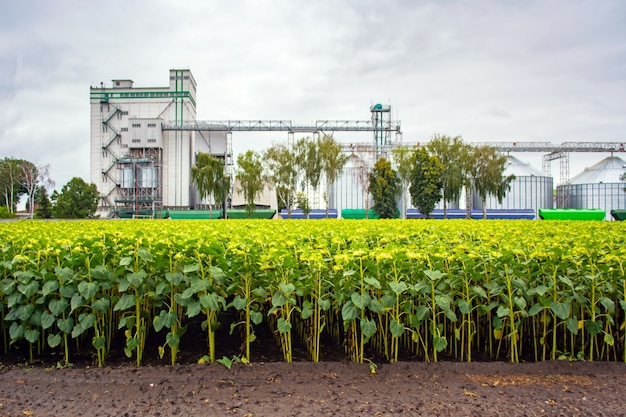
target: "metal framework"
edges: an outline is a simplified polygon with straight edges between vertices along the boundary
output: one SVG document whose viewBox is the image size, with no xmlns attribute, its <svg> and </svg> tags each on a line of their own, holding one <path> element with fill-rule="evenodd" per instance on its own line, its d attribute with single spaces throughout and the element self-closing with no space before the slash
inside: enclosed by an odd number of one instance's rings
<svg viewBox="0 0 626 417">
<path fill-rule="evenodd" d="M 358 120 L 354 121 L 346 120 L 319 120 L 314 123 L 309 125 L 302 124 L 296 124 L 289 120 L 217 120 L 215 121 L 186 121 L 182 124 L 170 121 L 163 125 L 163 130 L 184 131 L 224 131 L 229 132 L 242 131 L 281 131 L 293 133 L 318 133 L 340 131 L 367 132 L 380 132 L 401 134 L 401 127 L 399 121 L 391 121 L 381 126 L 375 120 Z"/>
</svg>

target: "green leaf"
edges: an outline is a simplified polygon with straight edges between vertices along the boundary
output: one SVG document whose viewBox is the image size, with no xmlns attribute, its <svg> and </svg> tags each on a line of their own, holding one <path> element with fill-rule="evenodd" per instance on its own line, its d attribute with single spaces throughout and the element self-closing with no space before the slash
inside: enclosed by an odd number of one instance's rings
<svg viewBox="0 0 626 417">
<path fill-rule="evenodd" d="M 602 332 L 602 323 L 599 321 L 585 320 L 584 325 L 585 330 L 591 335 L 596 335 Z"/>
<path fill-rule="evenodd" d="M 246 307 L 247 303 L 247 299 L 238 295 L 233 299 L 232 304 L 236 310 L 240 311 L 244 309 Z"/>
<path fill-rule="evenodd" d="M 121 257 L 119 265 L 122 266 L 127 266 L 131 264 L 133 260 L 133 258 L 131 257 Z"/>
<path fill-rule="evenodd" d="M 78 284 L 78 292 L 86 299 L 90 299 L 94 297 L 98 291 L 99 287 L 98 283 L 94 282 L 91 282 L 83 281 Z"/>
<path fill-rule="evenodd" d="M 28 304 L 26 305 L 22 305 L 17 308 L 16 312 L 17 318 L 23 322 L 27 321 L 32 315 L 35 310 L 35 306 L 32 304 Z"/>
<path fill-rule="evenodd" d="M 459 300 L 457 304 L 460 312 L 465 315 L 468 314 L 471 310 L 471 304 L 465 300 L 461 299 L 462 300 Z"/>
<path fill-rule="evenodd" d="M 59 299 L 54 299 L 50 300 L 48 307 L 52 314 L 56 317 L 62 314 L 63 311 L 67 308 L 68 304 L 68 303 L 67 299 L 63 298 Z"/>
<path fill-rule="evenodd" d="M 9 330 L 9 334 L 12 341 L 16 341 L 24 337 L 24 335 L 26 331 L 26 327 L 23 325 L 16 323 L 18 322 L 13 322 L 10 327 Z"/>
<path fill-rule="evenodd" d="M 484 299 L 487 299 L 488 297 L 486 291 L 482 288 L 477 286 L 473 286 L 472 289 L 473 293 L 477 294 L 479 296 Z"/>
<path fill-rule="evenodd" d="M 615 303 L 610 299 L 606 297 L 602 297 L 599 301 L 605 309 L 606 312 L 613 313 L 615 309 Z"/>
<path fill-rule="evenodd" d="M 397 295 L 399 295 L 403 293 L 408 287 L 406 283 L 402 282 L 400 282 L 390 281 L 388 284 L 391 290 Z"/>
<path fill-rule="evenodd" d="M 355 307 L 352 301 L 347 301 L 342 308 L 342 318 L 344 322 L 348 322 L 353 320 L 357 318 L 359 314 L 359 310 Z"/>
<path fill-rule="evenodd" d="M 514 303 L 518 306 L 520 310 L 525 310 L 527 303 L 524 297 L 514 297 Z"/>
<path fill-rule="evenodd" d="M 120 297 L 120 298 L 114 307 L 114 311 L 118 311 L 125 310 L 135 305 L 136 299 L 134 294 L 126 293 Z"/>
<path fill-rule="evenodd" d="M 529 313 L 528 311 L 529 316 L 533 316 L 543 311 L 544 307 L 540 304 L 535 304 L 530 308 Z"/>
<path fill-rule="evenodd" d="M 166 336 L 166 341 L 167 345 L 171 347 L 175 347 L 179 346 L 180 342 L 180 338 L 178 335 L 170 333 L 169 332 Z"/>
<path fill-rule="evenodd" d="M 103 297 L 94 301 L 92 304 L 92 306 L 96 312 L 103 314 L 107 312 L 108 311 L 110 307 L 110 303 L 109 299 Z"/>
<path fill-rule="evenodd" d="M 570 307 L 569 303 L 558 303 L 553 301 L 551 302 L 550 303 L 550 308 L 555 315 L 561 319 L 564 320 L 568 318 L 570 314 Z"/>
<path fill-rule="evenodd" d="M 191 298 L 194 294 L 193 288 L 186 288 L 183 292 L 180 298 L 187 299 Z"/>
<path fill-rule="evenodd" d="M 547 292 L 549 288 L 547 286 L 543 285 L 540 285 L 535 288 L 535 290 L 536 294 L 540 296 L 544 296 L 546 292 Z"/>
<path fill-rule="evenodd" d="M 450 309 L 451 300 L 449 296 L 445 295 L 436 295 L 435 297 L 435 301 L 437 305 L 440 308 L 445 311 L 449 311 L 451 308 Z"/>
<path fill-rule="evenodd" d="M 183 272 L 184 274 L 188 274 L 200 270 L 200 266 L 199 263 L 192 263 L 194 264 L 189 264 L 184 266 L 183 268 Z"/>
<path fill-rule="evenodd" d="M 362 333 L 365 337 L 365 341 L 369 340 L 375 333 L 376 331 L 376 323 L 372 320 L 368 318 L 364 318 L 360 320 L 360 328 Z"/>
<path fill-rule="evenodd" d="M 147 276 L 145 271 L 143 269 L 138 272 L 134 273 L 130 273 L 126 275 L 126 278 L 130 284 L 131 285 L 135 288 L 139 288 Z"/>
<path fill-rule="evenodd" d="M 578 334 L 578 321 L 576 317 L 572 317 L 574 318 L 567 318 L 565 321 L 567 329 L 573 334 L 576 335 Z"/>
<path fill-rule="evenodd" d="M 303 303 L 301 313 L 301 317 L 304 321 L 305 320 L 312 316 L 314 312 L 313 308 L 313 304 L 309 300 L 305 300 Z"/>
<path fill-rule="evenodd" d="M 104 349 L 106 345 L 106 338 L 104 337 L 95 337 L 95 335 L 92 339 L 92 345 L 97 349 Z"/>
<path fill-rule="evenodd" d="M 393 337 L 401 337 L 404 332 L 405 328 L 404 324 L 400 323 L 396 320 L 392 319 L 390 323 L 390 330 Z"/>
<path fill-rule="evenodd" d="M 371 277 L 366 277 L 362 280 L 368 284 L 373 287 L 377 289 L 381 289 L 381 285 L 377 278 Z"/>
<path fill-rule="evenodd" d="M 56 322 L 57 326 L 63 333 L 68 334 L 71 332 L 74 326 L 74 321 L 72 317 L 70 317 L 65 319 L 59 318 Z"/>
<path fill-rule="evenodd" d="M 198 301 L 192 301 L 194 302 L 190 302 L 187 306 L 187 317 L 191 318 L 197 316 L 202 310 L 202 306 L 200 302 Z"/>
<path fill-rule="evenodd" d="M 433 345 L 434 349 L 438 352 L 442 352 L 447 346 L 447 341 L 446 337 L 437 336 L 433 336 Z"/>
<path fill-rule="evenodd" d="M 24 336 L 27 341 L 34 344 L 35 343 L 39 340 L 40 335 L 40 331 L 37 329 L 29 329 L 25 331 Z"/>
<path fill-rule="evenodd" d="M 621 306 L 622 310 L 626 311 L 626 300 L 620 300 L 619 302 L 620 304 L 620 308 Z"/>
<path fill-rule="evenodd" d="M 368 305 L 371 299 L 370 295 L 367 293 L 362 294 L 362 295 L 357 293 L 353 293 L 351 297 L 351 300 L 355 307 L 361 310 L 365 309 Z"/>
<path fill-rule="evenodd" d="M 292 283 L 279 282 L 279 288 L 281 292 L 282 292 L 287 296 L 295 291 L 295 285 Z"/>
<path fill-rule="evenodd" d="M 423 270 L 424 274 L 432 281 L 436 281 L 440 280 L 443 276 L 443 274 L 441 271 L 435 270 L 436 271 L 430 270 Z"/>
<path fill-rule="evenodd" d="M 95 322 L 95 315 L 92 313 L 88 314 L 82 314 L 79 316 L 79 320 L 72 330 L 72 335 L 71 333 L 72 338 L 76 338 L 94 326 Z"/>
<path fill-rule="evenodd" d="M 367 308 L 371 311 L 376 314 L 381 313 L 385 310 L 383 306 L 379 300 L 375 298 L 372 298 Z"/>
<path fill-rule="evenodd" d="M 54 315 L 46 311 L 43 311 L 41 315 L 41 325 L 44 330 L 48 329 L 49 328 L 54 324 L 56 319 Z"/>
<path fill-rule="evenodd" d="M 326 311 L 330 309 L 331 305 L 331 301 L 327 299 L 319 299 L 318 302 L 318 306 L 319 304 L 320 308 L 322 311 Z"/>
<path fill-rule="evenodd" d="M 71 307 L 70 312 L 72 312 L 77 309 L 84 305 L 84 299 L 81 295 L 77 293 L 72 297 L 71 302 Z"/>
<path fill-rule="evenodd" d="M 221 359 L 217 359 L 216 362 L 224 366 L 228 369 L 230 370 L 232 366 L 233 363 L 231 359 L 230 360 L 227 356 L 223 356 Z"/>
<path fill-rule="evenodd" d="M 287 303 L 288 302 L 288 298 L 284 296 L 281 292 L 277 292 L 272 296 L 272 300 L 271 300 L 273 308 L 274 307 L 281 307 Z"/>
<path fill-rule="evenodd" d="M 59 287 L 59 285 L 58 281 L 54 280 L 49 280 L 44 283 L 44 284 L 42 288 L 42 294 L 43 296 L 47 296 L 51 294 L 56 291 Z"/>
<path fill-rule="evenodd" d="M 614 346 L 614 338 L 611 334 L 607 333 L 605 333 L 604 337 L 604 341 L 607 345 L 612 346 Z"/>
<path fill-rule="evenodd" d="M 144 262 L 149 263 L 147 262 L 152 262 L 153 258 L 152 255 L 147 249 L 143 248 L 139 248 L 137 252 L 139 256 Z"/>
<path fill-rule="evenodd" d="M 161 311 L 161 313 L 159 316 L 155 316 L 153 319 L 153 327 L 156 332 L 160 332 L 164 326 L 164 322 L 162 318 L 162 317 L 165 312 L 166 311 Z"/>
<path fill-rule="evenodd" d="M 18 284 L 17 288 L 25 297 L 29 298 L 36 294 L 38 292 L 39 288 L 39 283 L 35 280 L 34 280 L 24 284 Z"/>
<path fill-rule="evenodd" d="M 277 328 L 280 334 L 284 334 L 290 331 L 292 327 L 291 323 L 285 320 L 285 319 L 281 317 L 281 318 L 278 319 L 277 324 Z"/>
<path fill-rule="evenodd" d="M 261 312 L 257 311 L 250 311 L 250 317 L 253 324 L 257 325 L 261 323 L 263 319 L 263 316 Z"/>
<path fill-rule="evenodd" d="M 213 293 L 209 294 L 203 294 L 199 299 L 202 306 L 202 307 L 211 311 L 218 311 L 219 309 L 218 298 L 217 294 Z"/>
<path fill-rule="evenodd" d="M 499 306 L 496 313 L 499 318 L 502 318 L 509 315 L 509 308 L 503 306 Z"/>
<path fill-rule="evenodd" d="M 50 348 L 54 348 L 60 345 L 62 341 L 62 336 L 59 334 L 49 334 L 47 338 L 47 342 Z"/>
</svg>

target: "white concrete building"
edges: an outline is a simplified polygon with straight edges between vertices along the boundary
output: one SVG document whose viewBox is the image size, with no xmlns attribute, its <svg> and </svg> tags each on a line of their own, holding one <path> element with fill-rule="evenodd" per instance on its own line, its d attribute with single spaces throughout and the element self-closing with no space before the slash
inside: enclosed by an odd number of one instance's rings
<svg viewBox="0 0 626 417">
<path fill-rule="evenodd" d="M 103 85 L 90 88 L 91 117 L 91 182 L 97 185 L 102 197 L 97 214 L 105 216 L 113 212 L 123 215 L 137 215 L 161 208 L 186 209 L 195 207 L 197 193 L 192 184 L 190 174 L 197 152 L 205 152 L 224 157 L 227 151 L 226 133 L 163 129 L 169 125 L 182 125 L 196 120 L 196 83 L 190 70 L 171 69 L 169 73 L 169 85 L 165 87 L 135 87 L 132 80 L 114 79 L 110 87 Z"/>
</svg>

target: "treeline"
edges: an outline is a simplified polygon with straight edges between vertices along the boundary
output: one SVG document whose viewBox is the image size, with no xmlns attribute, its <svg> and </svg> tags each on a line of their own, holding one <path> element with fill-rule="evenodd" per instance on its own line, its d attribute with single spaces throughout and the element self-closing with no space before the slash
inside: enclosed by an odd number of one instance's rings
<svg viewBox="0 0 626 417">
<path fill-rule="evenodd" d="M 267 185 L 276 190 L 279 207 L 286 209 L 289 217 L 295 208 L 300 208 L 306 213 L 310 212 L 309 191 L 318 191 L 322 183 L 326 187 L 323 193 L 324 204 L 328 214 L 330 189 L 341 175 L 346 164 L 349 160 L 355 171 L 364 195 L 371 194 L 373 202 L 372 209 L 382 218 L 396 217 L 398 212 L 397 200 L 403 200 L 401 217 L 406 217 L 407 201 L 409 197 L 413 206 L 428 216 L 442 199 L 445 215 L 448 203 L 459 201 L 464 188 L 469 196 L 474 190 L 484 202 L 490 196 L 495 196 L 501 202 L 510 187 L 513 176 L 504 177 L 506 157 L 500 154 L 492 147 L 485 146 L 477 147 L 464 143 L 461 137 L 436 136 L 424 146 L 396 146 L 389 152 L 372 153 L 372 149 L 362 150 L 351 148 L 351 152 L 343 152 L 342 147 L 332 136 L 323 135 L 317 138 L 302 138 L 292 145 L 276 144 L 262 152 L 249 151 L 238 156 L 235 177 L 239 183 L 249 214 L 256 208 L 254 202 Z M 218 206 L 223 204 L 231 188 L 230 178 L 224 173 L 224 161 L 210 155 L 200 153 L 192 170 L 192 178 L 202 199 Z M 366 210 L 370 201 L 365 198 Z"/>
</svg>

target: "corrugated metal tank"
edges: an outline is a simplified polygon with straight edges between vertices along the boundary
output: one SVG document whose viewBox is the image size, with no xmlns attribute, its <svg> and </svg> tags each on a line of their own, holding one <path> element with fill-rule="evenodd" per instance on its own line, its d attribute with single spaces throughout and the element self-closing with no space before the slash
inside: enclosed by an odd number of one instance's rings
<svg viewBox="0 0 626 417">
<path fill-rule="evenodd" d="M 619 157 L 612 156 L 606 158 L 573 177 L 568 184 L 557 187 L 557 199 L 564 202 L 564 208 L 602 209 L 606 211 L 605 220 L 611 220 L 610 210 L 626 209 L 626 193 L 624 189 L 626 185 L 620 178 L 626 170 L 626 163 Z"/>
<path fill-rule="evenodd" d="M 361 156 L 352 154 L 344 166 L 342 173 L 333 185 L 329 203 L 330 207 L 338 210 L 345 209 L 364 209 L 366 205 L 366 199 L 369 199 L 369 209 L 373 203 L 367 189 L 369 181 L 368 174 L 371 167 L 371 163 L 368 159 L 369 155 Z"/>
<path fill-rule="evenodd" d="M 498 210 L 510 210 L 533 209 L 538 216 L 538 209 L 545 208 L 553 208 L 553 177 L 547 175 L 514 157 L 509 155 L 506 162 L 504 176 L 514 175 L 515 179 L 511 182 L 509 190 L 503 199 L 502 204 L 498 203 L 497 198 L 491 196 L 487 198 L 486 203 L 487 209 Z M 482 209 L 482 203 L 480 197 L 474 192 L 473 201 L 474 209 Z"/>
</svg>

